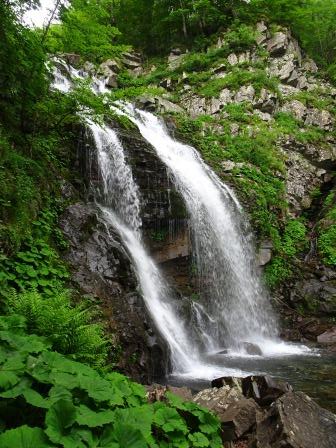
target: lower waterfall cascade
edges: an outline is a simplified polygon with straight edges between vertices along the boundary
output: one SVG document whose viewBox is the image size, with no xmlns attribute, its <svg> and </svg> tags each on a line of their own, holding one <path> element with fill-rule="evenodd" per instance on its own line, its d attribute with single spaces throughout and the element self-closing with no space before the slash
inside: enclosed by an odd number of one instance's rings
<svg viewBox="0 0 336 448">
<path fill-rule="evenodd" d="M 132 260 L 146 307 L 157 330 L 165 340 L 170 351 L 171 375 L 207 379 L 225 375 L 241 376 L 246 372 L 225 367 L 225 356 L 214 361 L 211 356 L 225 350 L 232 356 L 244 357 L 249 356 L 245 348 L 246 344 L 257 344 L 264 356 L 296 355 L 310 350 L 304 346 L 288 344 L 279 339 L 276 319 L 256 268 L 251 233 L 237 198 L 234 194 L 203 161 L 195 149 L 172 139 L 161 120 L 151 113 L 135 109 L 131 104 L 116 104 L 116 111 L 127 116 L 138 128 L 143 137 L 154 149 L 158 157 L 165 165 L 173 182 L 183 198 L 189 215 L 192 238 L 193 255 L 200 280 L 200 301 L 189 303 L 193 318 L 188 324 L 180 314 L 180 304 L 169 287 L 158 267 L 148 253 L 143 242 L 141 228 L 141 197 L 122 145 L 116 132 L 110 126 L 97 124 L 89 119 L 82 118 L 93 139 L 95 155 L 97 159 L 100 184 L 93 193 L 106 226 L 112 228 L 118 233 Z M 68 68 L 68 78 L 56 69 L 53 87 L 66 93 L 72 88 L 71 77 L 82 77 L 78 71 Z M 100 80 L 93 80 L 92 89 L 96 94 L 105 93 L 104 83 Z"/>
</svg>

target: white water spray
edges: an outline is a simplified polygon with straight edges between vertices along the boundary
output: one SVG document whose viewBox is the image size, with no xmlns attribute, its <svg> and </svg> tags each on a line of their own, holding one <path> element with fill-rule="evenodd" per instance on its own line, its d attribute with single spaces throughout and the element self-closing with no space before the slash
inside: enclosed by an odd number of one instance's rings
<svg viewBox="0 0 336 448">
<path fill-rule="evenodd" d="M 195 253 L 203 290 L 207 292 L 202 303 L 192 303 L 191 308 L 191 322 L 187 326 L 183 319 L 180 305 L 172 293 L 154 262 L 147 253 L 142 242 L 139 193 L 121 143 L 113 130 L 107 126 L 101 126 L 87 119 L 85 121 L 94 139 L 101 185 L 96 191 L 96 198 L 107 226 L 113 227 L 119 234 L 132 259 L 146 306 L 155 325 L 168 344 L 171 354 L 172 373 L 187 378 L 214 378 L 222 375 L 243 376 L 243 371 L 224 368 L 220 359 L 215 360 L 207 355 L 229 344 L 239 351 L 241 341 L 252 341 L 258 343 L 266 356 L 300 353 L 301 348 L 290 346 L 277 340 L 275 321 L 268 306 L 267 298 L 253 269 L 253 256 L 250 243 L 243 235 L 243 223 L 240 219 L 241 207 L 233 192 L 207 167 L 193 148 L 177 142 L 170 137 L 161 122 L 152 114 L 134 110 L 131 106 L 127 106 L 126 114 L 137 124 L 142 134 L 155 148 L 159 157 L 169 168 L 189 210 L 194 238 Z M 88 76 L 72 68 L 67 69 L 72 78 L 68 79 L 61 71 L 56 69 L 53 87 L 65 93 L 73 88 L 72 79 Z M 92 79 L 92 90 L 97 94 L 107 92 L 102 79 Z"/>
<path fill-rule="evenodd" d="M 238 200 L 230 189 L 224 184 L 219 179 L 202 160 L 196 150 L 173 139 L 168 133 L 163 123 L 151 113 L 137 110 L 128 104 L 125 109 L 126 114 L 138 127 L 142 135 L 155 149 L 160 159 L 166 164 L 173 176 L 173 180 L 184 199 L 189 212 L 194 244 L 194 252 L 198 268 L 198 274 L 201 280 L 202 305 L 204 318 L 207 322 L 204 334 L 204 345 L 208 347 L 210 336 L 212 349 L 228 347 L 239 350 L 244 342 L 256 343 L 267 352 L 267 344 L 277 338 L 277 325 L 270 306 L 268 297 L 263 288 L 256 272 L 254 255 L 247 229 Z M 198 308 L 198 321 L 201 315 Z"/>
</svg>

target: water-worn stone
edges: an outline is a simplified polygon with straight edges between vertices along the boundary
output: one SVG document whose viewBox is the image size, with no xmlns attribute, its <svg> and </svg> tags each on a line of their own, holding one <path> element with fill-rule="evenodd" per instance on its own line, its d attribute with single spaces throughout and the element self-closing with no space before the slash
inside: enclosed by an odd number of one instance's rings
<svg viewBox="0 0 336 448">
<path fill-rule="evenodd" d="M 238 401 L 244 398 L 242 393 L 237 387 L 232 388 L 229 386 L 224 386 L 220 388 L 205 389 L 201 391 L 193 397 L 193 401 L 217 414 L 220 418 L 229 406 L 229 405 Z"/>
<path fill-rule="evenodd" d="M 317 337 L 317 341 L 322 344 L 336 344 L 336 328 L 335 326 L 321 334 Z"/>
<path fill-rule="evenodd" d="M 249 376 L 242 379 L 242 390 L 245 397 L 249 398 L 253 398 L 259 405 L 263 406 L 267 406 L 269 405 L 278 398 L 287 392 L 292 390 L 292 388 L 289 384 L 279 380 L 273 378 L 269 376 Z"/>
<path fill-rule="evenodd" d="M 221 422 L 222 432 L 222 439 L 225 441 L 230 441 L 239 438 L 249 431 L 256 423 L 257 415 L 260 409 L 256 402 L 252 399 L 243 398 L 229 406 L 224 413 L 219 416 Z"/>
<path fill-rule="evenodd" d="M 247 354 L 255 356 L 262 356 L 262 351 L 258 345 L 254 343 L 248 342 L 243 342 L 241 345 L 241 347 L 246 353 Z"/>
<path fill-rule="evenodd" d="M 299 392 L 288 392 L 276 401 L 269 410 L 257 423 L 257 448 L 335 448 L 336 444 L 336 415 L 320 407 L 309 397 L 303 393 Z"/>
</svg>

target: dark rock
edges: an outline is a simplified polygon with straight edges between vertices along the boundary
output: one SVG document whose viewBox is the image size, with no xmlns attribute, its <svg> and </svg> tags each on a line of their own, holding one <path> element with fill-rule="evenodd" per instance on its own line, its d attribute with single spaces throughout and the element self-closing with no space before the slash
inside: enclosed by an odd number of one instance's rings
<svg viewBox="0 0 336 448">
<path fill-rule="evenodd" d="M 288 392 L 276 401 L 272 405 L 268 412 L 257 422 L 257 448 L 336 448 L 336 416 L 330 412 L 320 407 L 309 397 L 303 393 Z"/>
<path fill-rule="evenodd" d="M 65 53 L 61 55 L 61 58 L 65 60 L 68 64 L 74 67 L 78 67 L 81 61 L 81 56 L 77 54 L 73 53 Z"/>
<path fill-rule="evenodd" d="M 244 349 L 247 354 L 251 355 L 262 356 L 262 351 L 258 345 L 254 343 L 247 342 L 243 342 L 242 344 L 242 348 Z"/>
<path fill-rule="evenodd" d="M 335 326 L 321 334 L 317 337 L 317 341 L 322 344 L 336 344 L 336 328 Z"/>
<path fill-rule="evenodd" d="M 230 405 L 244 398 L 242 392 L 236 387 L 223 386 L 225 387 L 206 389 L 201 391 L 193 397 L 193 401 L 217 414 L 221 419 L 221 417 Z"/>
<path fill-rule="evenodd" d="M 297 282 L 291 292 L 290 299 L 295 307 L 300 306 L 317 316 L 333 316 L 336 312 L 336 280 L 325 281 L 321 282 L 320 280 L 314 278 Z"/>
<path fill-rule="evenodd" d="M 99 211 L 94 204 L 77 203 L 69 206 L 61 217 L 59 224 L 70 246 L 64 257 L 71 267 L 72 273 L 71 279 L 83 293 L 89 295 L 98 300 L 103 311 L 107 328 L 113 334 L 116 341 L 123 348 L 123 355 L 117 365 L 120 370 L 138 381 L 147 383 L 165 375 L 167 357 L 166 346 L 159 336 L 154 335 L 152 322 L 141 297 L 137 292 L 138 284 L 129 255 L 120 242 L 119 237 L 100 220 Z M 126 299 L 132 292 L 132 302 Z"/>
<path fill-rule="evenodd" d="M 279 380 L 277 380 L 268 376 L 250 376 L 242 379 L 242 387 L 243 395 L 248 398 L 253 398 L 259 405 L 263 406 L 267 406 L 281 396 L 289 391 L 292 391 L 292 388 L 289 384 Z"/>
<path fill-rule="evenodd" d="M 274 56 L 278 56 L 283 55 L 286 51 L 288 47 L 289 40 L 287 34 L 283 32 L 276 32 L 272 38 L 267 42 L 267 49 L 273 57 Z"/>
<path fill-rule="evenodd" d="M 232 404 L 231 404 L 223 414 L 219 416 L 220 418 L 222 430 L 222 439 L 225 441 L 229 441 L 234 440 L 241 437 L 253 427 L 256 423 L 256 419 L 257 413 L 260 409 L 256 402 L 252 399 L 244 398 Z"/>
<path fill-rule="evenodd" d="M 214 387 L 219 388 L 224 386 L 235 387 L 239 389 L 241 389 L 241 378 L 233 377 L 221 377 L 211 381 L 211 386 Z"/>
</svg>

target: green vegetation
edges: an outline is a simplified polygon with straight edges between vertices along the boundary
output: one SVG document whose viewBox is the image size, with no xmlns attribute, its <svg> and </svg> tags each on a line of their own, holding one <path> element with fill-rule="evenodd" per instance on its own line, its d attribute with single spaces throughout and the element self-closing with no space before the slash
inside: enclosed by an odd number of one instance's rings
<svg viewBox="0 0 336 448">
<path fill-rule="evenodd" d="M 273 92 L 277 92 L 278 79 L 267 77 L 266 72 L 262 70 L 250 71 L 234 68 L 229 74 L 222 78 L 212 79 L 199 89 L 200 94 L 205 97 L 217 97 L 224 88 L 227 88 L 236 91 L 242 86 L 247 85 L 252 85 L 258 95 L 262 88 L 266 88 Z"/>
<path fill-rule="evenodd" d="M 323 218 L 319 223 L 318 230 L 318 249 L 322 256 L 325 263 L 331 266 L 336 266 L 336 194 L 333 190 L 327 197 L 325 201 L 324 206 L 325 214 Z"/>
<path fill-rule="evenodd" d="M 0 317 L 0 414 L 1 424 L 0 445 L 4 448 L 21 448 L 29 446 L 46 447 L 62 446 L 67 448 L 103 447 L 128 448 L 165 447 L 203 447 L 220 448 L 222 444 L 219 434 L 219 421 L 209 412 L 192 403 L 184 403 L 177 397 L 168 393 L 164 402 L 147 403 L 144 387 L 130 381 L 125 377 L 117 373 L 109 373 L 104 376 L 84 364 L 79 363 L 51 350 L 51 343 L 46 339 L 26 332 L 26 323 L 23 317 L 14 314 L 8 317 Z"/>
<path fill-rule="evenodd" d="M 103 335 L 103 328 L 98 324 L 92 323 L 96 316 L 97 311 L 93 311 L 92 306 L 82 298 L 78 305 L 72 305 L 70 298 L 70 291 L 60 289 L 52 297 L 48 296 L 44 297 L 34 290 L 24 292 L 20 294 L 13 292 L 6 300 L 7 307 L 9 314 L 16 314 L 25 318 L 26 322 L 26 328 L 28 333 L 47 337 L 51 344 L 51 348 L 60 353 L 67 355 L 73 359 L 98 367 L 104 366 L 107 360 L 108 342 Z"/>
</svg>

